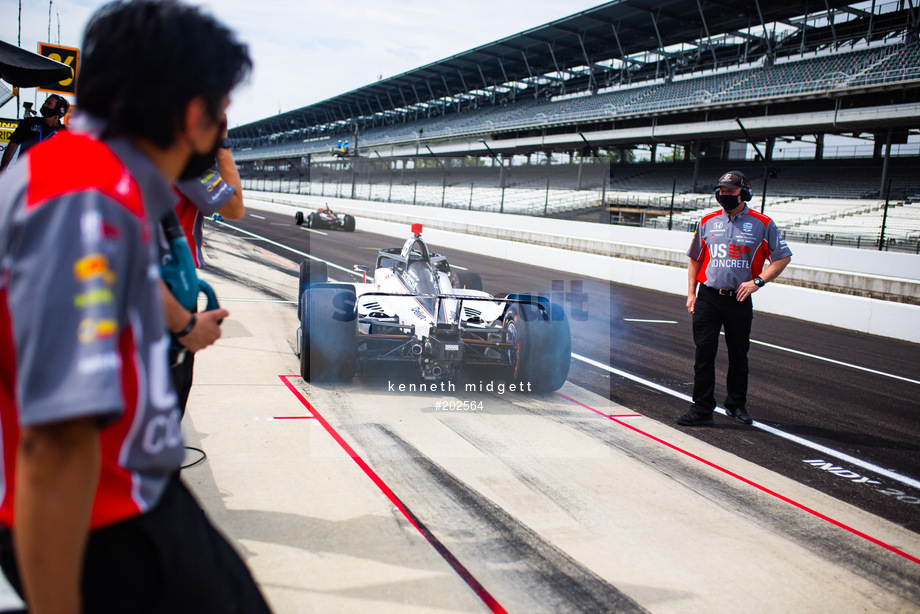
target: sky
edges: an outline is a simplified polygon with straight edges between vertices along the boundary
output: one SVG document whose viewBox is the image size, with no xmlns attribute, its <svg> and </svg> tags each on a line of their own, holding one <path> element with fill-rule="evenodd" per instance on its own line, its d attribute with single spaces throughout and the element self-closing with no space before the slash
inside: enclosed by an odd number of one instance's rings
<svg viewBox="0 0 920 614">
<path fill-rule="evenodd" d="M 229 115 L 231 128 L 318 102 L 369 84 L 381 77 L 387 78 L 604 3 L 600 0 L 465 0 L 456 3 L 439 0 L 192 0 L 230 27 L 249 46 L 255 69 L 248 82 L 233 94 Z M 36 52 L 38 41 L 80 48 L 83 29 L 94 10 L 107 2 L 95 0 L 0 0 L 0 40 L 17 45 L 17 15 L 21 4 L 21 47 Z M 48 94 L 30 88 L 21 90 L 22 100 L 35 102 L 37 108 Z M 14 100 L 0 108 L 0 117 L 17 118 Z M 49 41 L 49 4 L 51 37 Z"/>
</svg>

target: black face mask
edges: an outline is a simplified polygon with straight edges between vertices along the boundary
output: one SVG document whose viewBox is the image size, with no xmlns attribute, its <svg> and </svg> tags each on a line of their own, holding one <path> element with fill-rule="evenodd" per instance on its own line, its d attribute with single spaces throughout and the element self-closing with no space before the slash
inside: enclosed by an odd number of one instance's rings
<svg viewBox="0 0 920 614">
<path fill-rule="evenodd" d="M 56 109 L 49 108 L 44 106 L 40 107 L 40 113 L 43 118 L 49 118 L 54 117 L 58 115 Z"/>
<path fill-rule="evenodd" d="M 738 207 L 740 203 L 738 195 L 721 194 L 717 194 L 716 198 L 720 205 L 727 211 L 731 211 Z"/>
<path fill-rule="evenodd" d="M 213 146 L 209 152 L 204 154 L 193 153 L 180 174 L 179 180 L 183 180 L 197 178 L 211 168 L 216 165 L 216 155 L 222 140 L 223 124 L 219 130 Z"/>
<path fill-rule="evenodd" d="M 179 180 L 184 180 L 198 177 L 216 164 L 216 154 L 221 140 L 219 137 L 215 142 L 214 146 L 210 152 L 203 154 L 196 153 L 192 154 L 180 175 Z"/>
</svg>

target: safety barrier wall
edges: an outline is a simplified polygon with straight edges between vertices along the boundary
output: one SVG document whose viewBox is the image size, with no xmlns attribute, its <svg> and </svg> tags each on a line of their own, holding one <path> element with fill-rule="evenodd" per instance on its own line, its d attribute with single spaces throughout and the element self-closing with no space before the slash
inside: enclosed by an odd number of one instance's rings
<svg viewBox="0 0 920 614">
<path fill-rule="evenodd" d="M 481 212 L 247 191 L 244 196 L 248 207 L 292 215 L 298 209 L 310 210 L 326 204 L 337 211 L 357 216 L 359 229 L 400 238 L 407 237 L 409 223 L 420 222 L 426 227 L 425 236 L 430 245 L 478 253 L 673 294 L 685 294 L 687 285 L 685 252 L 691 237 L 687 233 Z M 920 343 L 920 305 L 897 301 L 920 298 L 920 256 L 792 243 L 793 262 L 780 279 L 799 284 L 777 283 L 755 296 L 755 310 Z M 898 299 L 890 300 L 853 296 L 855 292 Z M 819 290 L 814 287 L 830 287 L 838 291 Z"/>
</svg>

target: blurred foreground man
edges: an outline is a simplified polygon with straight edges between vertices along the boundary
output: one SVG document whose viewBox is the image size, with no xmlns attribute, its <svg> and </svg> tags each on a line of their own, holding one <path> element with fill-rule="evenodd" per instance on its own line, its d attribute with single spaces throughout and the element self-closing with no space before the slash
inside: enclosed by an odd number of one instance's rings
<svg viewBox="0 0 920 614">
<path fill-rule="evenodd" d="M 55 613 L 146 612 L 178 613 L 269 612 L 245 564 L 213 527 L 178 476 L 184 453 L 176 396 L 170 382 L 167 352 L 169 345 L 159 284 L 156 225 L 177 202 L 172 186 L 198 158 L 216 150 L 230 92 L 252 68 L 247 49 L 227 29 L 195 9 L 170 1 L 141 0 L 107 5 L 93 16 L 84 36 L 78 107 L 93 118 L 35 147 L 0 179 L 0 419 L 3 471 L 0 478 L 0 565 L 33 614 Z M 216 309 L 208 317 L 216 321 L 229 313 Z"/>
</svg>

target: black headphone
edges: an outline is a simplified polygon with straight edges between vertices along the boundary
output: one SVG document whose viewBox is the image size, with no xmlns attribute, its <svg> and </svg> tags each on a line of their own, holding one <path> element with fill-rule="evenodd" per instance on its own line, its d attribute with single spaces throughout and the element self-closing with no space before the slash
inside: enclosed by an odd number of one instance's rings
<svg viewBox="0 0 920 614">
<path fill-rule="evenodd" d="M 55 112 L 58 117 L 63 119 L 67 113 L 69 109 L 69 102 L 62 96 L 55 94 L 51 94 L 57 101 Z"/>
<path fill-rule="evenodd" d="M 723 176 L 730 174 L 738 175 L 741 180 L 741 191 L 740 195 L 743 202 L 751 201 L 753 196 L 752 188 L 749 181 L 741 171 L 731 170 L 723 174 Z M 717 198 L 720 193 L 720 186 L 717 185 L 714 190 L 714 194 Z"/>
</svg>

